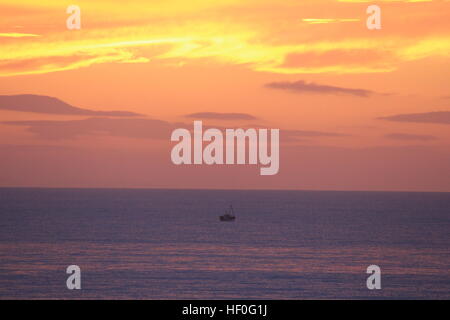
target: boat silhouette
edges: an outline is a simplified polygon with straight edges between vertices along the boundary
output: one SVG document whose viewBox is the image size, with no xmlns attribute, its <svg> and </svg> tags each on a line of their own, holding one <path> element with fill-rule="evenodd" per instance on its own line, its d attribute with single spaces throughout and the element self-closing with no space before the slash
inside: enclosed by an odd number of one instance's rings
<svg viewBox="0 0 450 320">
<path fill-rule="evenodd" d="M 220 221 L 234 221 L 236 218 L 234 214 L 234 211 L 232 206 L 231 204 L 229 209 L 224 215 L 220 216 Z"/>
</svg>

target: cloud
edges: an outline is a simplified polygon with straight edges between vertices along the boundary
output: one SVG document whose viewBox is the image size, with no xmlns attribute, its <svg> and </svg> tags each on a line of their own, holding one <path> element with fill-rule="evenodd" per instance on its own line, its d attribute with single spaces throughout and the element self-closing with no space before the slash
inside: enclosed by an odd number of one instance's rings
<svg viewBox="0 0 450 320">
<path fill-rule="evenodd" d="M 318 138 L 325 138 L 330 137 L 328 138 L 339 137 L 347 137 L 350 135 L 346 134 L 331 132 L 316 131 L 304 130 L 281 130 L 280 133 L 281 138 L 282 142 L 301 142 L 307 140 L 305 139 Z"/>
<path fill-rule="evenodd" d="M 293 82 L 285 81 L 266 83 L 265 87 L 273 89 L 290 91 L 291 92 L 298 93 L 302 94 L 303 93 L 321 94 L 350 95 L 361 97 L 368 97 L 375 93 L 369 90 L 359 89 L 346 88 L 334 86 L 317 84 L 312 82 L 308 82 L 301 80 Z"/>
<path fill-rule="evenodd" d="M 436 136 L 426 135 L 407 134 L 403 133 L 393 133 L 385 135 L 386 138 L 395 140 L 410 141 L 427 141 L 436 140 Z"/>
<path fill-rule="evenodd" d="M 377 119 L 401 122 L 428 123 L 443 124 L 450 124 L 450 111 L 438 111 L 434 112 L 421 113 L 405 114 L 400 114 L 391 116 L 383 117 Z"/>
<path fill-rule="evenodd" d="M 301 68 L 315 68 L 347 66 L 349 68 L 359 68 L 362 66 L 369 66 L 381 70 L 389 70 L 396 59 L 390 52 L 386 51 L 381 48 L 377 49 L 361 47 L 350 50 L 343 48 L 330 49 L 325 51 L 315 50 L 307 51 L 293 52 L 286 54 L 282 66 L 285 68 L 290 68 L 294 69 Z"/>
<path fill-rule="evenodd" d="M 51 140 L 70 139 L 81 136 L 92 135 L 106 135 L 118 137 L 140 138 L 153 139 L 169 139 L 171 130 L 175 129 L 175 125 L 169 123 L 165 121 L 150 119 L 137 119 L 87 118 L 89 119 L 78 120 L 56 121 L 37 120 L 35 121 L 6 121 L 1 123 L 6 125 L 21 126 L 27 127 L 28 131 L 38 136 L 39 138 Z"/>
<path fill-rule="evenodd" d="M 26 33 L 0 33 L 0 39 L 1 37 L 10 38 L 16 38 L 33 37 L 38 37 L 41 35 Z"/>
<path fill-rule="evenodd" d="M 206 119 L 225 120 L 254 120 L 258 119 L 254 116 L 249 114 L 243 113 L 227 113 L 205 112 L 197 112 L 199 113 L 194 113 L 185 115 L 185 117 L 189 118 L 200 119 Z"/>
<path fill-rule="evenodd" d="M 38 29 L 41 37 L 19 37 L 13 32 L 7 33 L 0 54 L 0 77 L 44 73 L 83 68 L 96 64 L 137 62 L 144 63 L 149 61 L 170 59 L 167 63 L 186 63 L 200 59 L 215 60 L 220 63 L 245 66 L 251 70 L 285 74 L 390 72 L 396 70 L 405 62 L 418 60 L 430 57 L 447 58 L 450 54 L 450 43 L 448 34 L 441 32 L 448 29 L 448 21 L 440 1 L 427 1 L 427 6 L 390 6 L 386 19 L 390 21 L 388 34 L 383 33 L 376 37 L 367 37 L 366 27 L 356 28 L 352 22 L 362 18 L 352 11 L 342 10 L 342 4 L 328 0 L 316 0 L 313 5 L 308 1 L 239 1 L 235 0 L 211 1 L 200 0 L 188 4 L 182 0 L 153 1 L 152 6 L 145 6 L 142 0 L 127 2 L 126 8 L 110 1 L 106 4 L 81 0 L 80 6 L 89 12 L 96 12 L 96 23 L 77 32 L 68 33 L 64 28 L 42 27 Z M 39 25 L 39 21 L 50 20 L 61 8 L 49 1 L 32 3 L 21 0 L 3 0 L 11 4 L 4 15 L 4 25 Z M 339 16 L 328 18 L 314 18 L 327 12 L 340 12 Z M 303 13 L 293 17 L 293 12 Z M 409 26 L 421 26 L 418 30 Z M 332 29 L 326 27 L 333 23 Z M 276 6 L 276 11 L 269 9 Z"/>
<path fill-rule="evenodd" d="M 54 140 L 73 139 L 82 136 L 103 136 L 120 137 L 144 139 L 169 139 L 172 131 L 178 128 L 185 128 L 192 132 L 192 123 L 173 123 L 162 120 L 143 118 L 89 118 L 80 120 L 41 120 L 19 121 L 5 121 L 0 123 L 4 125 L 17 126 L 25 127 L 27 131 L 32 133 L 41 139 L 48 140 Z M 299 142 L 305 139 L 343 137 L 350 135 L 340 133 L 308 130 L 297 130 L 281 129 L 280 135 L 283 142 Z M 252 126 L 239 126 L 234 128 L 242 128 L 245 130 L 251 127 L 259 129 L 267 127 L 263 126 L 254 125 Z M 213 126 L 222 131 L 226 130 L 227 128 L 219 126 Z M 204 124 L 204 130 L 214 128 Z"/>
<path fill-rule="evenodd" d="M 9 110 L 21 112 L 27 112 L 47 114 L 70 115 L 95 116 L 128 117 L 140 116 L 140 114 L 126 111 L 97 111 L 75 107 L 56 98 L 47 96 L 27 94 L 20 95 L 0 95 L 0 110 Z"/>
<path fill-rule="evenodd" d="M 310 24 L 326 24 L 333 23 L 352 22 L 358 22 L 361 20 L 357 18 L 304 18 L 303 17 L 302 22 Z"/>
<path fill-rule="evenodd" d="M 430 2 L 433 0 L 378 0 L 381 2 Z M 359 3 L 363 3 L 370 2 L 370 0 L 338 0 L 338 2 L 348 2 Z"/>
<path fill-rule="evenodd" d="M 334 137 L 349 136 L 346 134 L 330 132 L 315 131 L 299 130 L 283 130 L 283 133 L 293 137 Z"/>
</svg>

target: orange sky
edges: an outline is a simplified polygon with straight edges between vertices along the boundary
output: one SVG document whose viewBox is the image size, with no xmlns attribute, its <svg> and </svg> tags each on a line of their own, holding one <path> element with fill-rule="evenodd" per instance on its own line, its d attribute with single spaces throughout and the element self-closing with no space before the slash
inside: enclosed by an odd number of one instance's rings
<svg viewBox="0 0 450 320">
<path fill-rule="evenodd" d="M 191 0 L 176 0 L 86 1 L 40 1 L 0 0 L 0 95 L 34 94 L 57 98 L 75 107 L 97 111 L 123 110 L 144 115 L 124 121 L 100 114 L 52 114 L 40 112 L 19 112 L 0 106 L 0 186 L 107 187 L 281 188 L 300 189 L 450 191 L 450 92 L 449 88 L 450 24 L 450 1 L 276 0 Z M 170 137 L 158 136 L 152 120 L 163 121 L 168 127 L 180 123 L 191 126 L 194 119 L 185 116 L 197 112 L 243 113 L 256 118 L 239 120 L 203 119 L 207 125 L 232 128 L 242 126 L 280 128 L 282 137 L 280 174 L 274 177 L 259 178 L 257 168 L 175 167 L 170 162 Z M 376 3 L 382 8 L 382 30 L 366 29 L 366 7 Z M 67 5 L 76 4 L 81 8 L 81 30 L 66 29 Z M 151 133 L 143 132 L 148 124 Z"/>
</svg>

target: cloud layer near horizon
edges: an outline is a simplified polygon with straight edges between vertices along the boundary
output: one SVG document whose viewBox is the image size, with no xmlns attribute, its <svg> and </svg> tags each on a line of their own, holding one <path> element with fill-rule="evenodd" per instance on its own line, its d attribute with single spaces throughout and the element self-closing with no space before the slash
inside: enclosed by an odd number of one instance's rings
<svg viewBox="0 0 450 320">
<path fill-rule="evenodd" d="M 168 139 L 172 130 L 176 129 L 175 125 L 165 121 L 145 118 L 136 119 L 118 118 L 89 118 L 80 120 L 66 120 L 62 121 L 54 120 L 14 121 L 6 121 L 1 123 L 5 125 L 20 126 L 26 127 L 28 131 L 34 134 L 39 138 L 51 140 L 55 140 L 72 139 L 81 136 L 86 136 L 99 135 L 117 137 L 139 138 Z"/>
<path fill-rule="evenodd" d="M 178 128 L 186 128 L 192 131 L 192 123 L 178 123 L 144 117 L 135 118 L 140 114 L 126 111 L 96 111 L 74 107 L 56 98 L 38 95 L 16 95 L 12 96 L 0 96 L 0 110 L 7 110 L 45 114 L 68 115 L 86 115 L 103 116 L 83 119 L 69 120 L 36 120 L 2 121 L 2 125 L 24 127 L 29 132 L 33 133 L 38 138 L 48 140 L 59 140 L 72 139 L 82 136 L 104 136 L 149 139 L 168 139 L 172 131 Z M 297 142 L 307 138 L 332 137 L 348 136 L 340 133 L 306 130 L 283 130 L 281 136 L 282 142 Z M 258 120 L 255 116 L 244 113 L 231 113 L 199 112 L 185 115 L 186 118 L 202 120 Z M 230 127 L 247 129 L 251 127 L 258 128 L 266 128 L 266 126 L 256 124 L 252 125 L 234 125 Z M 209 123 L 203 123 L 204 130 L 213 127 L 223 131 L 227 128 Z"/>
<path fill-rule="evenodd" d="M 192 132 L 193 127 L 191 123 L 175 123 L 162 120 L 143 118 L 89 118 L 78 120 L 41 120 L 19 121 L 4 121 L 0 123 L 4 125 L 25 127 L 27 131 L 32 133 L 38 138 L 48 140 L 59 140 L 72 139 L 82 136 L 103 136 L 148 139 L 165 139 L 168 141 L 172 131 L 178 128 L 185 128 Z M 342 137 L 349 136 L 341 133 L 305 130 L 296 130 L 282 129 L 280 135 L 283 142 L 297 142 L 301 139 Z M 203 130 L 213 127 L 223 131 L 228 128 L 213 125 L 203 124 Z M 246 130 L 249 126 L 233 126 L 229 129 L 236 129 L 241 128 Z M 263 125 L 258 128 L 265 128 Z"/>
<path fill-rule="evenodd" d="M 71 187 L 115 187 L 184 188 L 298 189 L 311 190 L 375 190 L 446 191 L 450 190 L 450 180 L 442 177 L 448 174 L 449 150 L 432 147 L 386 147 L 354 149 L 346 148 L 307 146 L 290 147 L 282 150 L 283 158 L 279 175 L 268 177 L 259 177 L 257 166 L 174 166 L 168 159 L 168 149 L 164 152 L 147 149 L 142 150 L 102 149 L 33 145 L 12 146 L 0 145 L 0 186 Z"/>
</svg>

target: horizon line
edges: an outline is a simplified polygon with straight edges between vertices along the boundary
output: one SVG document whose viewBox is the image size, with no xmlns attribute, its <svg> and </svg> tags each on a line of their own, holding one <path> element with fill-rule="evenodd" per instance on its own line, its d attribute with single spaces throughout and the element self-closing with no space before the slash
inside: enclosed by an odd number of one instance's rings
<svg viewBox="0 0 450 320">
<path fill-rule="evenodd" d="M 369 190 L 361 189 L 363 190 L 347 189 L 342 190 L 336 189 L 273 189 L 263 188 L 259 189 L 251 188 L 184 188 L 158 187 L 57 187 L 35 186 L 0 186 L 0 189 L 46 189 L 77 190 L 150 190 L 156 190 L 179 191 L 253 191 L 279 191 L 302 192 L 343 192 L 386 193 L 450 193 L 450 191 L 446 191 L 400 190 Z"/>
</svg>

